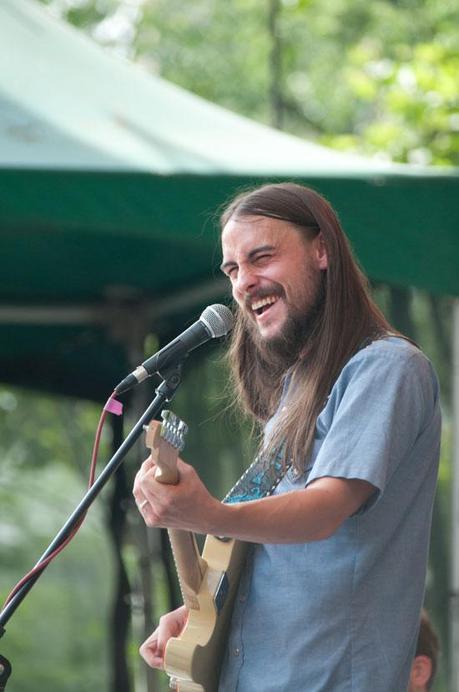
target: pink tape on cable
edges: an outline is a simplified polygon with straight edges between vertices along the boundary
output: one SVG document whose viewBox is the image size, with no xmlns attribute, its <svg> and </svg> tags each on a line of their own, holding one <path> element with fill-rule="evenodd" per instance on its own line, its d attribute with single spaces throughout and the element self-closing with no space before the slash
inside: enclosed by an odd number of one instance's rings
<svg viewBox="0 0 459 692">
<path fill-rule="evenodd" d="M 118 416 L 122 415 L 123 411 L 123 404 L 111 396 L 107 401 L 103 409 Z"/>
</svg>

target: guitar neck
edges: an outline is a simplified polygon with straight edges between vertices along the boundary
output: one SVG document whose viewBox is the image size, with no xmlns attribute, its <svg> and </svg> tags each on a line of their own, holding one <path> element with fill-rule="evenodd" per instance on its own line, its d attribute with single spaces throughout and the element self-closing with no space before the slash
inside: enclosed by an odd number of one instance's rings
<svg viewBox="0 0 459 692">
<path fill-rule="evenodd" d="M 199 609 L 197 595 L 201 585 L 207 565 L 200 555 L 194 534 L 191 532 L 169 528 L 168 532 L 184 602 L 187 607 L 193 609 Z M 167 416 L 163 415 L 165 421 L 163 425 L 155 421 L 150 423 L 147 430 L 146 441 L 147 446 L 151 449 L 152 455 L 157 467 L 155 477 L 158 482 L 166 484 L 174 484 L 178 482 L 177 461 L 178 451 L 177 444 L 180 435 L 184 435 L 186 426 L 169 411 Z"/>
<path fill-rule="evenodd" d="M 183 599 L 185 604 L 188 608 L 195 609 L 199 608 L 197 597 L 204 575 L 206 567 L 206 562 L 201 558 L 196 541 L 195 535 L 191 532 L 175 529 L 169 529 L 168 532 L 178 576 Z"/>
</svg>

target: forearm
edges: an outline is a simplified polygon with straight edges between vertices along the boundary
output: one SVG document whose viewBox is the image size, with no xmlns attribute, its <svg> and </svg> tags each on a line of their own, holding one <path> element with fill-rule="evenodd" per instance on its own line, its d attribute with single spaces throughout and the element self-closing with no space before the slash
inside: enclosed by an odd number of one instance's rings
<svg viewBox="0 0 459 692">
<path fill-rule="evenodd" d="M 322 540 L 330 536 L 336 529 L 340 522 L 335 511 L 324 500 L 324 491 L 309 488 L 263 499 L 230 505 L 220 505 L 211 520 L 213 524 L 210 533 L 257 543 L 299 543 Z"/>
<path fill-rule="evenodd" d="M 230 537 L 257 543 L 299 543 L 323 540 L 332 535 L 344 520 L 356 512 L 376 489 L 368 482 L 355 479 L 321 478 L 304 489 L 253 501 L 231 505 L 219 505 L 211 515 L 211 524 L 208 533 Z"/>
</svg>

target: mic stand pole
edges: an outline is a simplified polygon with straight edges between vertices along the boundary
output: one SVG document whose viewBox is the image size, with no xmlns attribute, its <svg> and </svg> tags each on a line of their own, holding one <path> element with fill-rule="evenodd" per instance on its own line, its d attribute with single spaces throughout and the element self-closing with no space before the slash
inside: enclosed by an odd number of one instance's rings
<svg viewBox="0 0 459 692">
<path fill-rule="evenodd" d="M 172 399 L 181 381 L 181 374 L 182 360 L 179 364 L 160 374 L 164 379 L 157 389 L 155 398 L 135 425 L 98 477 L 67 521 L 39 560 L 37 566 L 57 549 L 66 539 L 84 516 L 107 482 L 119 467 L 125 456 L 143 432 L 145 426 L 159 414 L 166 402 Z M 16 593 L 0 613 L 0 639 L 5 631 L 4 626 L 9 620 L 32 587 L 47 567 L 32 576 Z M 11 666 L 8 660 L 0 655 L 0 692 L 4 690 L 11 671 Z"/>
</svg>

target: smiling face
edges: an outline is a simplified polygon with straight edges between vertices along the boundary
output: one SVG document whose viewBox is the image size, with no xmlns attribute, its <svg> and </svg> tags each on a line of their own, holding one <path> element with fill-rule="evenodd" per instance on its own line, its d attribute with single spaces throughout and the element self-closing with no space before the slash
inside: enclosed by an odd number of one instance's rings
<svg viewBox="0 0 459 692">
<path fill-rule="evenodd" d="M 233 296 L 247 320 L 263 342 L 270 343 L 283 338 L 293 330 L 304 332 L 309 317 L 316 307 L 320 292 L 321 280 L 321 271 L 327 268 L 327 259 L 320 234 L 310 240 L 306 236 L 307 231 L 300 231 L 291 223 L 277 219 L 261 216 L 230 217 L 222 232 L 223 261 L 221 268 L 230 279 Z"/>
</svg>

